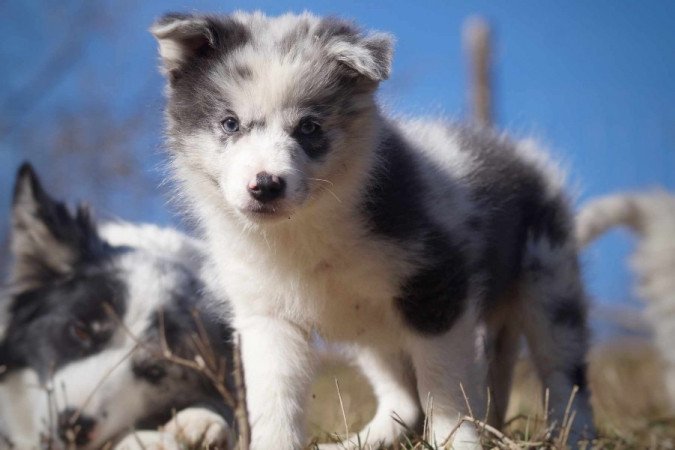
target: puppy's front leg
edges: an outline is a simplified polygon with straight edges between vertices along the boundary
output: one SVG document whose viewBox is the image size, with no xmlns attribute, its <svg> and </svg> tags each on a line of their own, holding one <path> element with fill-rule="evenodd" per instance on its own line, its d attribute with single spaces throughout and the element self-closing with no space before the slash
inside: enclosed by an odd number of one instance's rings
<svg viewBox="0 0 675 450">
<path fill-rule="evenodd" d="M 242 358 L 247 394 L 247 403 L 251 428 L 251 449 L 256 450 L 295 450 L 305 446 L 304 413 L 306 399 L 314 365 L 314 358 L 310 347 L 308 334 L 292 323 L 281 319 L 264 316 L 254 316 L 237 321 L 236 327 L 241 334 Z"/>
</svg>

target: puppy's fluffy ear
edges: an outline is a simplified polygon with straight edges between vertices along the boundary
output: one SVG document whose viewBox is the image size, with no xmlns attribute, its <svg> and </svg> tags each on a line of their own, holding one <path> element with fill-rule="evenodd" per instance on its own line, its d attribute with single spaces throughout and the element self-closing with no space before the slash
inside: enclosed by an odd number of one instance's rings
<svg viewBox="0 0 675 450">
<path fill-rule="evenodd" d="M 35 172 L 28 163 L 24 163 L 18 171 L 14 189 L 12 212 L 11 248 L 14 258 L 12 277 L 13 284 L 26 287 L 45 282 L 55 277 L 69 274 L 82 262 L 91 261 L 103 254 L 105 244 L 99 237 L 95 226 L 86 207 L 80 206 L 74 215 L 61 203 L 54 201 L 43 189 Z"/>
<path fill-rule="evenodd" d="M 159 45 L 159 52 L 164 71 L 169 74 L 179 69 L 194 56 L 204 52 L 209 48 L 215 48 L 216 42 L 216 36 L 208 20 L 204 17 L 175 13 L 169 13 L 158 20 L 151 26 L 150 31 L 157 40 Z"/>
<path fill-rule="evenodd" d="M 151 26 L 150 31 L 157 40 L 164 73 L 171 79 L 175 78 L 186 65 L 195 58 L 203 58 L 214 54 L 218 51 L 225 51 L 246 41 L 248 37 L 248 30 L 244 25 L 229 17 L 216 17 L 174 13 L 168 13 L 158 20 Z"/>
<path fill-rule="evenodd" d="M 354 25 L 341 19 L 324 19 L 322 25 L 328 37 L 326 49 L 330 55 L 357 73 L 373 81 L 379 82 L 388 78 L 390 74 L 393 54 L 394 38 L 390 34 L 380 32 L 364 34 Z"/>
</svg>

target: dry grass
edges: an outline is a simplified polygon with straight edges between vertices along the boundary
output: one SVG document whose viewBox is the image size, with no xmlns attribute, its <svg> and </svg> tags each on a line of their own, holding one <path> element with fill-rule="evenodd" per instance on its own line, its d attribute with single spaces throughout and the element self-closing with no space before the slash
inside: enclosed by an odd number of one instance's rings
<svg viewBox="0 0 675 450">
<path fill-rule="evenodd" d="M 599 345 L 591 351 L 589 371 L 593 406 L 600 438 L 585 448 L 612 449 L 675 449 L 675 415 L 668 405 L 662 375 L 662 365 L 655 350 L 648 342 L 636 339 L 626 339 L 610 344 Z M 333 433 L 344 434 L 345 424 L 336 388 L 338 382 L 347 425 L 351 431 L 357 431 L 375 412 L 375 401 L 366 380 L 356 371 L 336 361 L 328 361 L 312 389 L 309 426 L 314 435 L 325 441 Z M 542 390 L 530 363 L 524 359 L 518 364 L 508 415 L 511 419 L 503 433 L 485 428 L 482 434 L 487 448 L 523 449 L 528 448 L 559 448 L 565 445 L 550 441 L 551 431 L 543 424 Z M 409 441 L 401 443 L 398 448 L 434 448 L 419 437 L 411 437 Z M 480 428 L 484 425 L 479 421 L 467 418 Z"/>
<path fill-rule="evenodd" d="M 625 339 L 614 343 L 596 346 L 590 354 L 590 384 L 596 423 L 601 437 L 592 443 L 579 446 L 588 449 L 675 449 L 675 414 L 669 407 L 663 381 L 663 366 L 654 348 L 645 340 Z M 308 415 L 310 432 L 320 441 L 330 441 L 335 434 L 344 435 L 345 431 L 357 431 L 374 415 L 376 403 L 367 380 L 354 369 L 337 360 L 326 360 L 312 388 Z M 555 449 L 565 447 L 565 441 L 552 439 L 561 431 L 548 428 L 543 419 L 541 387 L 529 361 L 521 360 L 516 368 L 515 381 L 508 414 L 509 420 L 503 432 L 491 428 L 479 420 L 468 417 L 464 419 L 479 428 L 485 448 L 517 450 L 526 449 Z M 436 449 L 423 437 L 412 433 L 394 448 L 399 449 Z M 224 400 L 236 405 L 243 403 L 244 388 L 241 381 L 242 371 L 234 359 L 239 379 L 233 392 L 225 391 Z M 222 367 L 212 367 L 202 361 L 194 366 L 215 381 L 222 382 Z M 179 439 L 176 446 L 153 445 L 140 448 L 157 449 L 205 449 L 214 447 L 207 445 L 187 445 Z M 248 429 L 242 422 L 245 409 L 239 409 L 237 428 L 244 431 L 244 436 L 239 436 L 238 449 L 246 450 Z M 192 366 L 196 362 L 183 360 L 168 352 L 166 356 L 178 363 Z"/>
</svg>

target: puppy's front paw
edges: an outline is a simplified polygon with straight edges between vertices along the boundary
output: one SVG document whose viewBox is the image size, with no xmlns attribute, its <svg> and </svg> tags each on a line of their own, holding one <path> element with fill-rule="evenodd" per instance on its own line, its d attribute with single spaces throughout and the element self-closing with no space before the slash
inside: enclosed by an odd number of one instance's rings
<svg viewBox="0 0 675 450">
<path fill-rule="evenodd" d="M 156 431 L 145 430 L 132 432 L 114 446 L 114 450 L 180 450 L 181 447 L 174 437 L 168 434 Z"/>
<path fill-rule="evenodd" d="M 230 428 L 223 417 L 214 412 L 204 408 L 194 407 L 179 411 L 163 428 L 164 432 L 175 436 L 177 441 L 184 445 L 193 446 L 199 446 L 199 448 L 208 448 L 212 447 L 223 448 L 230 448 L 231 432 Z"/>
</svg>

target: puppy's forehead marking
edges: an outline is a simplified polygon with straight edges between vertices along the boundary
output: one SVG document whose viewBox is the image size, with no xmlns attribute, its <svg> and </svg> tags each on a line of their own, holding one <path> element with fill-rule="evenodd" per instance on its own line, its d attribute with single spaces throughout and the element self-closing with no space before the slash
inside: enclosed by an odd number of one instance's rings
<svg viewBox="0 0 675 450">
<path fill-rule="evenodd" d="M 237 113 L 249 115 L 251 119 L 256 119 L 255 115 L 267 115 L 285 108 L 291 108 L 312 103 L 312 98 L 320 94 L 324 95 L 340 87 L 336 61 L 328 56 L 324 47 L 325 40 L 334 35 L 332 26 L 322 26 L 323 22 L 311 16 L 285 16 L 275 19 L 261 20 L 255 15 L 251 17 L 245 17 L 254 37 L 251 41 L 225 56 L 219 63 L 215 64 L 209 75 L 210 82 L 219 90 L 223 97 L 237 109 Z"/>
<path fill-rule="evenodd" d="M 247 49 L 245 53 L 237 54 L 232 61 L 227 60 L 216 66 L 210 75 L 210 80 L 230 106 L 240 117 L 245 116 L 249 120 L 260 120 L 302 102 L 308 94 L 302 87 L 307 84 L 307 62 L 286 59 L 272 52 L 265 52 L 252 49 Z M 233 76 L 233 66 L 236 73 L 238 69 L 244 67 L 248 69 L 245 77 Z"/>
</svg>

